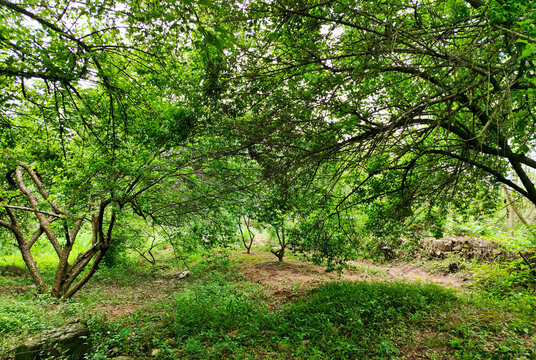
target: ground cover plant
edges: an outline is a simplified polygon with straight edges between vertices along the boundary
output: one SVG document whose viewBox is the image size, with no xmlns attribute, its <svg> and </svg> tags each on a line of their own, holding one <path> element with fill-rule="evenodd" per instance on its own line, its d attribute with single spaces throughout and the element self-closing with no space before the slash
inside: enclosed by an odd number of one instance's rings
<svg viewBox="0 0 536 360">
<path fill-rule="evenodd" d="M 106 359 L 118 356 L 130 356 L 135 359 L 155 358 L 166 359 L 182 358 L 189 359 L 225 358 L 248 359 L 294 358 L 345 359 L 464 358 L 531 359 L 535 357 L 534 348 L 535 334 L 534 321 L 536 317 L 534 297 L 524 296 L 497 297 L 493 292 L 462 292 L 432 284 L 410 283 L 401 279 L 386 278 L 384 273 L 364 267 L 356 272 L 367 276 L 368 281 L 323 277 L 322 271 L 311 276 L 311 266 L 295 258 L 283 264 L 266 252 L 253 251 L 252 255 L 223 251 L 204 258 L 193 255 L 197 260 L 191 267 L 192 276 L 176 281 L 180 268 L 152 269 L 142 262 L 116 265 L 124 268 L 106 269 L 98 275 L 85 296 L 77 296 L 65 304 L 42 294 L 37 298 L 32 295 L 29 280 L 15 292 L 2 294 L 0 310 L 1 332 L 4 339 L 1 350 L 2 357 L 11 359 L 10 351 L 23 338 L 60 325 L 70 319 L 81 318 L 87 321 L 92 333 L 93 346 L 87 359 Z M 270 263 L 271 271 L 267 276 L 286 279 L 285 292 L 275 291 L 264 282 L 249 277 L 252 272 L 259 272 Z M 287 280 L 300 272 L 310 275 L 316 282 L 296 283 Z M 11 278 L 2 278 L 4 287 L 16 289 Z"/>
</svg>

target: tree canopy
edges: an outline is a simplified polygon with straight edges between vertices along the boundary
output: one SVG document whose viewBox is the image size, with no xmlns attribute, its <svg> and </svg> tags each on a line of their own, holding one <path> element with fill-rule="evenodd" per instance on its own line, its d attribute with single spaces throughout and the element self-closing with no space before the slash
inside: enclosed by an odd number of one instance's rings
<svg viewBox="0 0 536 360">
<path fill-rule="evenodd" d="M 431 203 L 466 190 L 476 180 L 503 183 L 535 204 L 536 194 L 530 174 L 535 169 L 534 148 L 535 35 L 534 4 L 521 1 L 431 1 L 427 2 L 395 1 L 389 3 L 374 1 L 251 2 L 238 57 L 242 70 L 235 82 L 242 90 L 236 106 L 248 102 L 246 120 L 237 135 L 285 169 L 313 171 L 326 162 L 339 161 L 341 169 L 335 173 L 334 180 L 349 176 L 354 183 L 344 201 L 350 205 L 386 194 L 400 193 L 400 205 L 411 199 L 425 198 Z M 371 182 L 381 177 L 392 179 L 379 187 Z"/>
<path fill-rule="evenodd" d="M 46 237 L 60 259 L 51 293 L 57 297 L 70 297 L 89 280 L 114 240 L 114 227 L 122 213 L 134 214 L 168 226 L 189 227 L 192 236 L 206 242 L 211 227 L 218 226 L 222 239 L 228 237 L 236 216 L 256 217 L 273 226 L 282 245 L 281 256 L 287 244 L 318 259 L 343 262 L 356 244 L 355 222 L 365 212 L 369 228 L 380 234 L 387 224 L 424 213 L 430 219 L 452 204 L 461 205 L 474 196 L 493 203 L 493 192 L 501 183 L 536 205 L 535 171 L 536 4 L 525 1 L 481 0 L 393 1 L 311 0 L 243 1 L 37 1 L 25 2 L 0 0 L 0 143 L 2 147 L 0 203 L 0 225 L 12 235 L 40 291 L 48 290 L 32 257 L 31 248 L 40 237 Z M 92 232 L 92 246 L 73 260 L 72 247 L 79 231 Z M 222 222 L 207 221 L 203 214 L 221 218 Z"/>
</svg>

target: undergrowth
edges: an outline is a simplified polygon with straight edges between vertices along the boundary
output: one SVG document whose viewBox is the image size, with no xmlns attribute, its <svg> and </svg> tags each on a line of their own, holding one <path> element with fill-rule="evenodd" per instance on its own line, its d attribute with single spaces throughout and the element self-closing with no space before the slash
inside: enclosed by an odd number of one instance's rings
<svg viewBox="0 0 536 360">
<path fill-rule="evenodd" d="M 437 286 L 400 282 L 330 282 L 304 293 L 285 303 L 276 302 L 259 284 L 248 281 L 236 268 L 227 250 L 223 249 L 195 259 L 190 268 L 193 275 L 180 281 L 182 285 L 171 300 L 154 301 L 142 309 L 115 320 L 109 320 L 93 310 L 103 298 L 98 289 L 112 285 L 127 288 L 144 280 L 150 285 L 159 269 L 137 268 L 133 262 L 122 262 L 111 267 L 103 267 L 95 277 L 95 293 L 82 293 L 71 302 L 61 304 L 45 296 L 35 297 L 29 293 L 0 296 L 0 336 L 3 340 L 0 349 L 0 358 L 5 357 L 17 340 L 62 324 L 68 319 L 81 317 L 87 321 L 91 331 L 92 349 L 87 360 L 108 359 L 123 355 L 138 359 L 232 359 L 399 359 L 417 357 L 436 359 L 536 359 L 534 348 L 536 315 L 534 298 L 526 294 L 501 296 L 489 291 L 463 294 Z"/>
<path fill-rule="evenodd" d="M 176 296 L 169 325 L 179 345 L 173 354 L 189 359 L 252 358 L 370 359 L 404 358 L 404 347 L 418 348 L 421 354 L 428 354 L 431 358 L 496 359 L 534 359 L 536 354 L 532 348 L 534 330 L 533 326 L 534 314 L 518 317 L 508 312 L 493 298 L 486 300 L 473 297 L 459 297 L 454 292 L 437 286 L 394 282 L 377 283 L 355 282 L 335 282 L 326 284 L 312 291 L 309 295 L 275 309 L 270 308 L 254 288 L 240 280 L 229 281 L 223 274 L 214 273 Z M 435 334 L 420 341 L 414 340 L 418 334 Z"/>
</svg>

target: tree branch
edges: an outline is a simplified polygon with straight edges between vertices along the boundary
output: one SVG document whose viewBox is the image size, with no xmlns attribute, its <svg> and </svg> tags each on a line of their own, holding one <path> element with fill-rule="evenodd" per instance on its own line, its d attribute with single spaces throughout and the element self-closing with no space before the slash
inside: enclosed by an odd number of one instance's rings
<svg viewBox="0 0 536 360">
<path fill-rule="evenodd" d="M 0 204 L 0 207 L 27 211 L 33 212 L 37 212 L 42 214 L 47 215 L 58 218 L 62 218 L 62 216 L 57 214 L 46 211 L 40 210 L 36 208 L 35 209 L 33 208 L 21 206 L 4 204 Z"/>
</svg>

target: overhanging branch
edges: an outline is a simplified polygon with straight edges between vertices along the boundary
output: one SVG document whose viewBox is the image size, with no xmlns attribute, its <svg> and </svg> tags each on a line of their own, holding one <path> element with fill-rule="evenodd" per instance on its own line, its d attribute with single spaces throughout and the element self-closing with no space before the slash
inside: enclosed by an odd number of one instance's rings
<svg viewBox="0 0 536 360">
<path fill-rule="evenodd" d="M 0 204 L 0 207 L 12 209 L 21 210 L 37 213 L 39 213 L 47 215 L 58 218 L 62 218 L 62 216 L 58 214 L 46 211 L 40 210 L 36 208 L 35 209 L 33 208 L 21 206 L 5 204 Z"/>
</svg>

